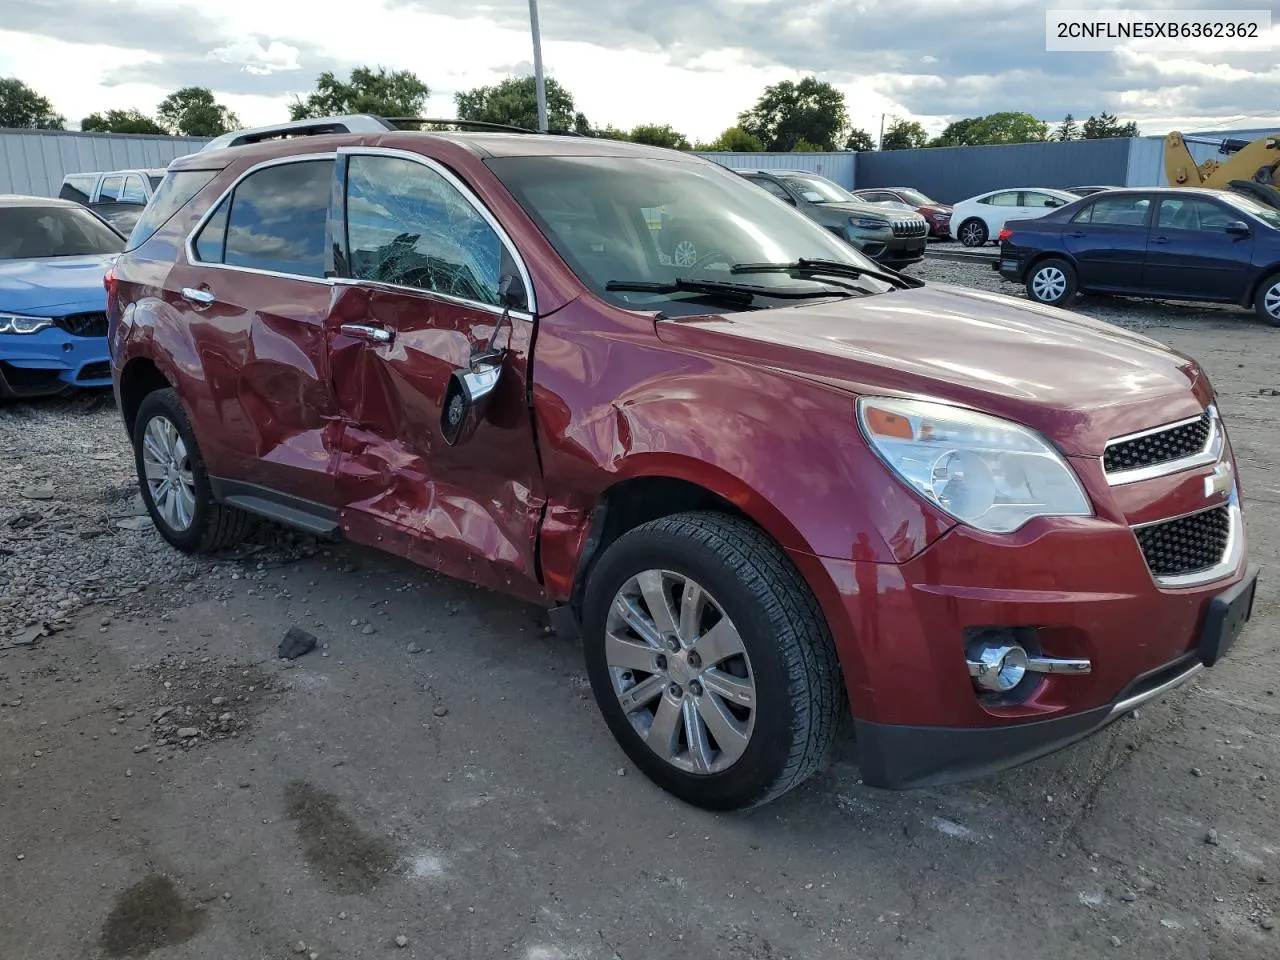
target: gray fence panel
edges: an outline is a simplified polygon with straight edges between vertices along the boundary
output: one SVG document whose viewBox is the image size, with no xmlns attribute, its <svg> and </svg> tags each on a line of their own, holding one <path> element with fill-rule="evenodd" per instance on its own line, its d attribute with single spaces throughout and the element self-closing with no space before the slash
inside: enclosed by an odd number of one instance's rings
<svg viewBox="0 0 1280 960">
<path fill-rule="evenodd" d="M 796 153 L 784 152 L 740 153 L 706 152 L 698 155 L 732 169 L 801 170 L 818 174 L 852 190 L 856 181 L 857 154 L 848 151 L 823 153 Z"/>
<path fill-rule="evenodd" d="M 69 173 L 142 168 L 164 168 L 175 158 L 198 151 L 208 140 L 196 138 L 87 133 L 67 131 L 33 131 L 0 129 L 0 192 L 42 196 L 56 196 L 64 176 Z"/>
<path fill-rule="evenodd" d="M 1064 187 L 1093 184 L 1124 185 L 1128 175 L 1129 139 L 1119 139 L 940 148 L 860 153 L 857 167 L 859 188 L 899 186 L 913 187 L 941 202 L 953 203 L 990 190 L 1023 186 Z"/>
</svg>

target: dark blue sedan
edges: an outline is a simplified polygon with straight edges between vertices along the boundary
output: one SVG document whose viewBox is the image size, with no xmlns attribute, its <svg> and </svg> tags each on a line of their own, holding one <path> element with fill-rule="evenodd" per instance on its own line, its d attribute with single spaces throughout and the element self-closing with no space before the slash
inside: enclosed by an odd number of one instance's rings
<svg viewBox="0 0 1280 960">
<path fill-rule="evenodd" d="M 1280 327 L 1280 211 L 1237 193 L 1192 188 L 1114 189 L 1076 201 L 1037 219 L 1009 221 L 999 235 L 1001 255 L 994 268 L 1007 280 L 1025 284 L 1029 298 L 1048 305 L 1063 306 L 1079 292 L 1232 303 L 1253 307 L 1261 318 Z"/>
</svg>

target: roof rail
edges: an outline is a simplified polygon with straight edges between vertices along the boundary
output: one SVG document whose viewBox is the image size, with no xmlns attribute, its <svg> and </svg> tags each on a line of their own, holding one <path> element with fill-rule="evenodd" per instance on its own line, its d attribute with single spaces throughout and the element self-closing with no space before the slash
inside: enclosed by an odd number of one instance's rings
<svg viewBox="0 0 1280 960">
<path fill-rule="evenodd" d="M 364 114 L 313 118 L 235 131 L 216 137 L 201 148 L 201 152 L 236 147 L 276 139 L 344 133 L 380 133 L 412 126 L 442 126 L 530 134 L 539 132 L 523 127 L 506 124 L 446 118 L 382 117 Z M 581 137 L 586 135 L 575 131 L 551 130 L 548 134 Z"/>
</svg>

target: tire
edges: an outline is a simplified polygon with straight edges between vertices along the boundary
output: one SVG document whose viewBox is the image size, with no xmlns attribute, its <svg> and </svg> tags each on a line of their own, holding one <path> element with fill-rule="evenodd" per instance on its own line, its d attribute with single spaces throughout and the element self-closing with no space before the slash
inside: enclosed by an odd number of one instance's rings
<svg viewBox="0 0 1280 960">
<path fill-rule="evenodd" d="M 142 401 L 135 421 L 133 435 L 136 467 L 142 499 L 157 530 L 171 545 L 184 552 L 196 554 L 212 552 L 230 547 L 242 541 L 252 526 L 252 518 L 242 511 L 217 502 L 213 497 L 207 471 L 188 417 L 174 389 L 168 388 L 151 392 Z M 172 496 L 166 495 L 164 487 L 154 492 L 147 477 L 148 465 L 153 469 L 167 460 L 173 462 L 174 470 L 156 479 L 162 484 L 167 476 Z M 161 506 L 157 506 L 156 495 L 161 497 Z"/>
<path fill-rule="evenodd" d="M 846 712 L 846 700 L 834 646 L 827 624 L 809 587 L 783 552 L 767 535 L 745 520 L 718 513 L 683 513 L 642 524 L 614 542 L 593 569 L 585 591 L 583 621 L 587 670 L 596 700 L 609 728 L 630 759 L 657 785 L 688 803 L 711 810 L 743 809 L 768 802 L 804 782 L 828 760 Z M 654 594 L 668 601 L 668 640 L 678 647 L 663 647 L 648 597 Z M 692 584 L 702 595 L 697 629 L 679 629 Z M 623 597 L 654 640 L 648 644 L 622 621 Z M 700 749 L 692 749 L 686 725 L 691 709 Z M 721 657 L 736 644 L 742 655 Z M 695 661 L 700 650 L 707 655 L 707 663 Z"/>
<path fill-rule="evenodd" d="M 1077 291 L 1077 275 L 1071 264 L 1061 258 L 1049 258 L 1036 263 L 1028 273 L 1026 281 L 1026 288 L 1029 299 L 1042 304 L 1058 307 L 1065 305 L 1073 299 Z"/>
<path fill-rule="evenodd" d="M 962 223 L 957 232 L 957 236 L 965 247 L 982 247 L 989 241 L 989 231 L 984 221 L 979 218 L 970 218 Z"/>
<path fill-rule="evenodd" d="M 1260 318 L 1274 327 L 1280 327 L 1280 272 L 1266 277 L 1259 286 L 1254 302 L 1255 310 Z"/>
</svg>

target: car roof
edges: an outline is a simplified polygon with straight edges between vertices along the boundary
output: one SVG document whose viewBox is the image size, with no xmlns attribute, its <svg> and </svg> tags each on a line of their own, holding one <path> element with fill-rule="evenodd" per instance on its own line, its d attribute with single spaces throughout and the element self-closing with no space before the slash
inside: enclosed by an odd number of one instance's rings
<svg viewBox="0 0 1280 960">
<path fill-rule="evenodd" d="M 797 169 L 774 169 L 732 168 L 733 172 L 743 175 L 788 176 L 814 176 L 823 179 L 829 179 L 822 174 L 812 171 Z"/>
<path fill-rule="evenodd" d="M 95 176 L 119 174 L 121 175 L 135 173 L 157 176 L 163 176 L 167 171 L 163 168 L 133 168 L 91 171 L 80 171 L 66 174 L 65 179 L 75 176 Z"/>
<path fill-rule="evenodd" d="M 0 194 L 0 206 L 7 207 L 70 207 L 83 209 L 83 205 L 71 200 L 24 195 L 10 194 Z"/>
</svg>

